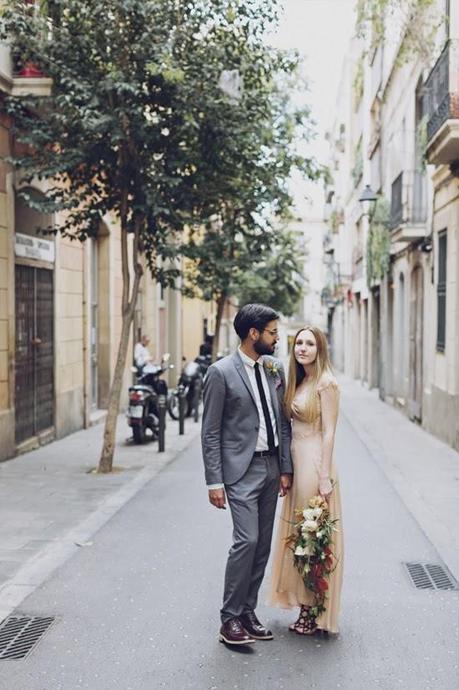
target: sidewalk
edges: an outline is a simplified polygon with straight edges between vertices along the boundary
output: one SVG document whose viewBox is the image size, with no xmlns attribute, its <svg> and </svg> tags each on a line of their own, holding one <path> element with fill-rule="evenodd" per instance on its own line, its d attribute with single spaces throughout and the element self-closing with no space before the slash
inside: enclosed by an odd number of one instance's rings
<svg viewBox="0 0 459 690">
<path fill-rule="evenodd" d="M 402 499 L 430 541 L 435 547 L 455 578 L 459 581 L 459 453 L 409 420 L 399 411 L 379 399 L 377 390 L 370 391 L 357 382 L 341 375 L 339 379 L 342 396 L 342 412 L 357 433 Z M 356 476 L 356 489 L 358 492 L 359 480 Z"/>
<path fill-rule="evenodd" d="M 80 548 L 90 548 L 92 535 L 104 524 L 133 496 L 166 465 L 191 444 L 199 433 L 200 425 L 186 419 L 184 436 L 178 436 L 178 423 L 167 418 L 166 439 L 166 451 L 158 454 L 157 443 L 134 445 L 124 415 L 119 416 L 114 467 L 120 469 L 112 474 L 102 475 L 90 472 L 97 466 L 102 443 L 103 423 L 80 431 L 26 454 L 0 464 L 0 621 L 10 614 L 19 604 L 59 566 Z"/>
</svg>

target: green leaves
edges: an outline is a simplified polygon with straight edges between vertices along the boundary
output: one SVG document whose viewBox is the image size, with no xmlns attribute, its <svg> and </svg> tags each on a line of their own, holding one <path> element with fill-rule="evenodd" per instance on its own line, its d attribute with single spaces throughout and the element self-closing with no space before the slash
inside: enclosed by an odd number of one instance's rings
<svg viewBox="0 0 459 690">
<path fill-rule="evenodd" d="M 288 317 L 294 314 L 299 302 L 305 291 L 306 283 L 303 274 L 303 268 L 304 252 L 301 251 L 299 239 L 293 232 L 279 229 L 278 234 L 274 236 L 270 245 L 264 253 L 264 260 L 251 266 L 247 271 L 240 274 L 236 291 L 240 305 L 258 301 L 268 304 L 277 311 Z"/>
<path fill-rule="evenodd" d="M 155 277 L 168 281 L 167 268 L 158 271 L 159 258 L 171 267 L 175 257 L 183 255 L 193 264 L 186 288 L 210 299 L 236 291 L 236 277 L 250 270 L 257 261 L 265 261 L 274 242 L 275 218 L 287 216 L 292 202 L 286 182 L 295 169 L 312 178 L 321 174 L 314 162 L 298 153 L 299 142 L 309 136 L 309 112 L 295 106 L 291 90 L 295 88 L 298 57 L 269 48 L 264 36 L 277 17 L 277 0 L 214 0 L 211 4 L 203 0 L 108 0 L 102 4 L 87 0 L 48 0 L 45 12 L 35 13 L 21 0 L 11 0 L 0 19 L 0 38 L 10 41 L 18 68 L 30 59 L 54 80 L 51 97 L 7 98 L 2 107 L 12 117 L 14 138 L 20 145 L 13 163 L 28 184 L 37 177 L 49 181 L 50 190 L 45 202 L 47 212 L 60 214 L 60 232 L 82 240 L 95 233 L 105 213 L 119 218 L 123 232 L 134 232 Z M 237 101 L 224 93 L 219 86 L 222 73 L 239 75 L 243 86 Z M 196 240 L 187 245 L 188 231 Z M 175 264 L 170 270 L 173 280 L 177 271 Z"/>
<path fill-rule="evenodd" d="M 390 233 L 388 228 L 388 224 L 390 213 L 390 207 L 388 202 L 383 196 L 379 196 L 376 202 L 374 211 L 371 219 L 367 243 L 367 281 L 369 287 L 382 280 L 388 271 L 390 266 Z"/>
</svg>

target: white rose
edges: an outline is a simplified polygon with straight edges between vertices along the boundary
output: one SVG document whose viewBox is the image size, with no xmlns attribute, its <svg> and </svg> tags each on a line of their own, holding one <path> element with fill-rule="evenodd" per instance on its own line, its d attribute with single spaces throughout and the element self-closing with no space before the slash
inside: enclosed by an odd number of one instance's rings
<svg viewBox="0 0 459 690">
<path fill-rule="evenodd" d="M 303 531 L 312 532 L 316 531 L 318 527 L 318 523 L 314 520 L 305 520 L 303 524 L 302 529 Z"/>
<path fill-rule="evenodd" d="M 312 510 L 313 518 L 317 518 L 321 516 L 323 511 L 322 508 L 317 507 L 313 509 Z"/>
<path fill-rule="evenodd" d="M 314 510 L 315 509 L 308 508 L 303 511 L 303 516 L 305 520 L 313 520 L 316 516 Z"/>
<path fill-rule="evenodd" d="M 305 549 L 301 546 L 297 546 L 295 550 L 294 554 L 298 556 L 304 556 L 305 554 Z"/>
</svg>

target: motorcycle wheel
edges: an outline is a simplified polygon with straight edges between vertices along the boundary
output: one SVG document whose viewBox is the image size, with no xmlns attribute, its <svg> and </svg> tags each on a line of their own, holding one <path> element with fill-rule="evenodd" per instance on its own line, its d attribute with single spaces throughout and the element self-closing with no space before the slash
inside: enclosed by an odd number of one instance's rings
<svg viewBox="0 0 459 690">
<path fill-rule="evenodd" d="M 172 419 L 177 420 L 179 419 L 179 399 L 178 395 L 174 394 L 170 394 L 168 398 L 167 405 L 168 411 Z"/>
<path fill-rule="evenodd" d="M 142 444 L 145 442 L 146 436 L 146 431 L 144 425 L 142 424 L 143 425 L 138 425 L 132 426 L 134 442 L 137 444 Z"/>
</svg>

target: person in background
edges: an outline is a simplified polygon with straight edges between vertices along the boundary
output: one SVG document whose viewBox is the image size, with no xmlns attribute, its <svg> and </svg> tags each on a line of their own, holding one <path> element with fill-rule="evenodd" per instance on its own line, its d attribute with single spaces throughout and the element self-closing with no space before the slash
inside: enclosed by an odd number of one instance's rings
<svg viewBox="0 0 459 690">
<path fill-rule="evenodd" d="M 199 356 L 209 357 L 212 355 L 212 351 L 213 335 L 207 334 L 206 333 L 205 340 L 200 346 L 199 351 Z"/>
<path fill-rule="evenodd" d="M 134 350 L 134 362 L 136 366 L 140 373 L 146 365 L 152 363 L 152 358 L 148 349 L 148 345 L 151 339 L 145 334 L 141 336 L 140 341 L 136 343 Z"/>
</svg>

